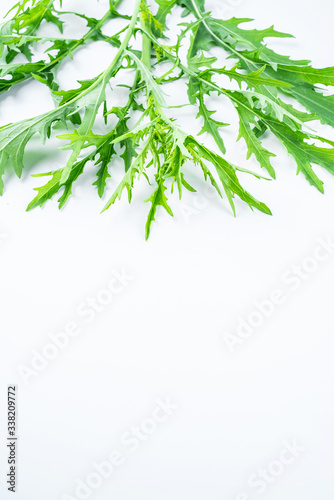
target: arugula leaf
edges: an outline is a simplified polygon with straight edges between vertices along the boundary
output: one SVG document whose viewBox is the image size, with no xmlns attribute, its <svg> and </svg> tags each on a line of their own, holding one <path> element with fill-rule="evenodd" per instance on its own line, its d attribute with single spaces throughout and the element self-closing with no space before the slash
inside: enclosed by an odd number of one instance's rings
<svg viewBox="0 0 334 500">
<path fill-rule="evenodd" d="M 323 183 L 315 173 L 312 167 L 312 164 L 316 164 L 324 168 L 331 173 L 334 174 L 334 148 L 324 148 L 305 142 L 311 137 L 302 132 L 293 131 L 285 125 L 274 120 L 270 120 L 268 123 L 269 128 L 284 145 L 289 153 L 293 156 L 297 164 L 297 173 L 302 172 L 311 185 L 315 186 L 320 192 L 324 192 Z M 314 136 L 314 139 L 323 141 L 322 137 Z"/>
<path fill-rule="evenodd" d="M 276 177 L 275 171 L 271 163 L 271 157 L 277 156 L 265 149 L 256 134 L 256 128 L 258 125 L 253 114 L 251 112 L 247 107 L 237 104 L 236 107 L 239 117 L 239 133 L 238 140 L 242 138 L 245 140 L 248 149 L 247 158 L 248 160 L 253 154 L 258 161 L 261 167 L 265 169 L 270 174 L 272 178 Z"/>
<path fill-rule="evenodd" d="M 157 179 L 157 187 L 152 194 L 145 202 L 151 202 L 151 207 L 148 214 L 145 230 L 145 236 L 147 240 L 150 234 L 151 225 L 155 218 L 156 212 L 159 205 L 165 209 L 169 215 L 173 216 L 173 212 L 168 204 L 168 201 L 165 192 L 167 189 L 163 183 L 163 179 L 161 179 L 158 174 Z"/>
<path fill-rule="evenodd" d="M 107 41 L 114 45 L 119 46 L 118 34 L 117 33 L 111 37 L 107 37 L 102 33 L 101 29 L 106 22 L 116 17 L 125 17 L 116 11 L 116 7 L 120 2 L 120 0 L 115 0 L 112 4 L 112 8 L 99 20 L 74 12 L 71 13 L 86 20 L 89 30 L 85 33 L 81 39 L 75 39 L 48 37 L 41 37 L 37 35 L 39 25 L 33 25 L 22 34 L 16 23 L 9 21 L 0 26 L 0 53 L 6 47 L 8 51 L 6 58 L 6 64 L 0 64 L 0 93 L 9 89 L 13 86 L 29 79 L 34 78 L 41 82 L 46 84 L 51 90 L 57 90 L 58 86 L 56 82 L 56 73 L 62 61 L 68 57 L 72 57 L 74 52 L 84 45 L 95 41 L 102 40 Z M 52 45 L 45 50 L 45 58 L 37 62 L 31 62 L 32 48 L 38 43 L 52 42 Z M 10 63 L 19 52 L 24 53 L 29 61 L 24 64 L 20 64 Z M 27 2 L 17 5 L 22 9 Z M 10 75 L 11 79 L 4 79 L 6 75 Z M 28 16 L 29 9 L 26 14 Z"/>
<path fill-rule="evenodd" d="M 31 48 L 31 44 L 43 20 L 55 24 L 62 33 L 63 21 L 59 18 L 53 6 L 54 0 L 24 0 L 15 5 L 11 10 L 17 8 L 16 13 L 11 20 L 7 21 L 0 26 L 0 49 L 3 49 L 5 45 L 9 45 L 5 59 L 8 64 L 20 53 L 24 54 L 30 62 L 32 55 Z M 14 43 L 14 47 L 9 46 Z M 11 36 L 13 37 L 11 42 Z"/>
<path fill-rule="evenodd" d="M 210 162 L 215 168 L 223 186 L 224 190 L 234 214 L 236 215 L 235 207 L 233 199 L 236 195 L 248 204 L 251 209 L 255 208 L 264 213 L 271 215 L 270 209 L 263 203 L 257 200 L 241 186 L 236 174 L 237 168 L 220 156 L 210 150 L 203 145 L 200 144 L 192 138 L 188 141 L 191 146 L 194 145 L 201 156 L 203 158 Z"/>
<path fill-rule="evenodd" d="M 52 176 L 50 180 L 44 185 L 40 187 L 35 189 L 38 193 L 36 197 L 31 201 L 27 208 L 27 212 L 28 211 L 39 206 L 43 206 L 47 200 L 51 199 L 61 188 L 63 184 L 61 182 L 62 173 L 62 169 L 56 171 L 42 174 L 34 175 L 37 177 Z M 59 204 L 59 208 L 62 208 L 65 204 L 72 192 L 72 188 L 73 184 L 82 173 L 86 162 L 87 161 L 83 160 L 77 163 L 71 171 L 70 175 L 68 179 L 64 185 L 64 191 L 62 196 L 58 200 Z"/>
<path fill-rule="evenodd" d="M 132 17 L 116 12 L 120 0 L 110 0 L 110 8 L 100 21 L 72 11 L 87 22 L 87 32 L 78 40 L 60 37 L 40 37 L 39 31 L 42 21 L 53 23 L 62 32 L 64 10 L 57 11 L 52 0 L 22 0 L 11 9 L 12 17 L 0 24 L 0 92 L 33 78 L 50 89 L 56 107 L 41 115 L 0 127 L 0 191 L 2 195 L 7 169 L 10 165 L 19 178 L 23 172 L 25 148 L 34 134 L 39 134 L 43 143 L 51 136 L 56 123 L 69 129 L 57 137 L 66 143 L 59 148 L 70 152 L 65 166 L 57 170 L 36 175 L 47 180 L 37 191 L 27 210 L 43 205 L 57 195 L 60 209 L 70 198 L 75 182 L 89 169 L 95 169 L 96 176 L 93 185 L 99 197 L 103 197 L 108 184 L 113 183 L 112 167 L 116 157 L 120 156 L 124 164 L 124 175 L 104 205 L 104 212 L 127 192 L 128 202 L 132 201 L 134 186 L 144 177 L 152 188 L 150 196 L 145 201 L 150 203 L 144 235 L 148 238 L 158 210 L 162 209 L 173 215 L 167 194 L 177 188 L 180 199 L 184 190 L 196 192 L 184 175 L 184 166 L 192 162 L 217 191 L 218 196 L 228 203 L 235 215 L 240 201 L 265 214 L 272 214 L 267 205 L 248 192 L 240 182 L 239 173 L 252 175 L 259 179 L 264 177 L 228 161 L 223 129 L 230 124 L 215 118 L 216 109 L 211 109 L 208 98 L 214 93 L 233 104 L 239 125 L 238 140 L 244 139 L 247 149 L 246 160 L 253 156 L 273 179 L 276 175 L 272 160 L 276 156 L 264 146 L 263 137 L 274 136 L 295 160 L 298 173 L 302 173 L 311 185 L 323 193 L 324 185 L 313 165 L 318 165 L 334 175 L 334 142 L 314 133 L 308 124 L 315 119 L 334 128 L 334 97 L 320 86 L 334 86 L 334 67 L 313 68 L 309 60 L 294 60 L 269 48 L 266 43 L 268 38 L 282 40 L 292 36 L 278 31 L 272 26 L 266 29 L 247 29 L 248 18 L 216 19 L 205 8 L 205 0 L 156 0 L 155 16 L 145 0 L 135 0 Z M 82 46 L 101 39 L 116 48 L 116 54 L 104 72 L 88 80 L 78 82 L 78 87 L 65 91 L 59 88 L 57 73 L 60 64 Z M 198 136 L 210 135 L 216 144 L 212 151 L 196 137 L 181 128 L 173 116 L 172 98 L 164 89 L 169 82 L 178 80 L 187 84 L 188 104 L 197 109 L 196 119 L 202 124 Z M 105 89 L 124 71 L 133 73 L 133 85 L 121 85 L 128 89 L 127 100 L 115 106 Z M 169 42 L 168 15 L 179 15 L 180 10 L 185 20 L 179 26 L 176 42 Z M 103 25 L 114 17 L 127 20 L 125 28 L 109 37 L 103 34 Z M 95 133 L 95 123 L 101 113 L 107 126 L 111 114 L 115 123 L 102 136 Z M 46 44 L 46 48 L 40 60 L 32 59 L 37 45 Z M 19 53 L 25 55 L 27 61 L 19 64 L 14 60 Z M 132 48 L 135 36 L 142 48 Z M 227 67 L 228 59 L 233 59 L 233 67 Z M 116 143 L 123 149 L 120 155 Z"/>
<path fill-rule="evenodd" d="M 204 102 L 203 93 L 199 89 L 198 99 L 199 97 L 199 110 L 197 118 L 201 116 L 204 120 L 204 124 L 199 134 L 200 135 L 205 133 L 209 133 L 213 138 L 222 153 L 225 154 L 226 150 L 224 143 L 219 131 L 220 128 L 228 126 L 229 124 L 215 120 L 211 116 L 217 112 L 215 110 L 208 110 Z"/>
</svg>

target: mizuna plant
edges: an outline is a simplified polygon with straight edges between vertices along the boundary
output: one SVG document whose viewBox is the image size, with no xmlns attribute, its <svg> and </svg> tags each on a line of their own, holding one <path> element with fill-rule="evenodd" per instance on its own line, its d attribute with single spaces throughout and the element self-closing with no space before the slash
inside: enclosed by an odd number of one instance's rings
<svg viewBox="0 0 334 500">
<path fill-rule="evenodd" d="M 238 171 L 262 177 L 232 164 L 227 160 L 222 127 L 226 124 L 214 119 L 214 112 L 206 107 L 207 96 L 214 92 L 232 101 L 239 121 L 239 139 L 243 138 L 247 146 L 248 158 L 253 155 L 269 176 L 276 178 L 271 159 L 276 155 L 264 148 L 263 139 L 268 134 L 274 135 L 295 159 L 298 173 L 302 172 L 310 183 L 323 193 L 323 183 L 313 169 L 314 163 L 334 174 L 334 143 L 317 135 L 307 124 L 314 119 L 334 127 L 334 98 L 316 85 L 334 86 L 334 68 L 314 69 L 307 60 L 294 60 L 276 53 L 265 44 L 268 37 L 282 38 L 292 36 L 277 31 L 272 27 L 265 30 L 248 29 L 244 26 L 250 19 L 216 19 L 205 9 L 204 0 L 151 0 L 151 7 L 143 0 L 127 0 L 133 13 L 130 18 L 117 12 L 119 1 L 110 0 L 110 8 L 101 21 L 75 13 L 87 20 L 87 33 L 79 40 L 61 37 L 42 37 L 37 34 L 42 21 L 53 23 L 62 31 L 64 11 L 55 9 L 53 0 L 22 0 L 9 11 L 15 15 L 0 26 L 0 46 L 2 57 L 0 68 L 0 93 L 33 78 L 50 88 L 55 104 L 54 108 L 46 113 L 0 128 L 0 190 L 2 194 L 5 168 L 12 167 L 19 178 L 22 174 L 25 146 L 37 132 L 44 144 L 58 122 L 69 128 L 68 133 L 57 136 L 67 143 L 61 148 L 70 150 L 66 166 L 58 170 L 37 175 L 48 177 L 47 183 L 37 188 L 37 195 L 28 206 L 28 210 L 43 204 L 60 191 L 59 208 L 63 206 L 71 195 L 73 183 L 88 169 L 96 170 L 95 186 L 100 197 L 104 195 L 106 183 L 112 182 L 111 167 L 117 155 L 117 143 L 123 147 L 124 176 L 103 208 L 108 209 L 126 191 L 130 203 L 135 182 L 143 176 L 153 185 L 146 228 L 147 238 L 158 207 L 162 206 L 172 216 L 166 193 L 176 185 L 180 198 L 184 189 L 194 191 L 184 176 L 183 168 L 186 162 L 196 164 L 221 197 L 226 197 L 235 214 L 234 198 L 238 197 L 252 208 L 270 215 L 270 209 L 244 189 L 238 178 Z M 89 80 L 79 82 L 79 87 L 67 91 L 61 90 L 57 82 L 57 71 L 62 61 L 83 45 L 101 39 L 117 48 L 116 53 L 104 72 Z M 217 146 L 215 151 L 210 149 L 197 137 L 182 129 L 173 117 L 173 106 L 167 105 L 168 83 L 181 79 L 188 87 L 189 104 L 197 107 L 197 118 L 202 124 L 201 134 L 210 134 Z M 128 87 L 128 96 L 122 105 L 112 107 L 106 88 L 130 69 L 133 74 L 133 83 Z M 185 22 L 180 23 L 176 42 L 170 42 L 166 19 L 175 12 L 178 16 L 181 9 Z M 105 23 L 114 18 L 123 18 L 126 27 L 112 36 L 106 36 L 102 29 Z M 99 115 L 103 115 L 106 125 L 111 114 L 116 122 L 103 136 L 94 132 L 94 125 Z M 42 60 L 32 63 L 32 55 L 37 42 L 49 43 Z M 221 74 L 239 85 L 222 86 L 219 82 Z M 210 51 L 214 47 L 222 48 L 219 58 L 213 57 Z M 127 123 L 135 113 L 139 117 L 132 128 Z M 14 62 L 18 54 L 24 54 L 26 62 Z M 159 64 L 169 68 L 158 78 Z M 292 102 L 297 102 L 304 108 L 299 112 Z M 141 49 L 135 48 L 140 39 Z"/>
</svg>

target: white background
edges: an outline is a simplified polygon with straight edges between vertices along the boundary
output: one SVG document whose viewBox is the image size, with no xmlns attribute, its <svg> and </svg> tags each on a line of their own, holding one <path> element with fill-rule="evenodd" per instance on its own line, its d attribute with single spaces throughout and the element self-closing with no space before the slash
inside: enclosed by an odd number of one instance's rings
<svg viewBox="0 0 334 500">
<path fill-rule="evenodd" d="M 1 435 L 0 450 L 1 498 L 6 499 L 6 387 L 13 382 L 18 385 L 19 424 L 17 500 L 56 500 L 66 493 L 74 496 L 76 481 L 94 472 L 93 463 L 104 461 L 113 450 L 121 450 L 126 460 L 91 496 L 95 500 L 115 499 L 120 500 L 256 500 L 261 495 L 246 483 L 249 477 L 278 458 L 286 442 L 295 440 L 304 450 L 266 489 L 261 496 L 264 500 L 332 498 L 334 493 L 333 474 L 334 431 L 333 298 L 334 254 L 329 253 L 313 272 L 308 272 L 295 291 L 284 279 L 295 265 L 306 265 L 318 245 L 318 238 L 333 238 L 334 178 L 317 169 L 325 183 L 326 196 L 321 195 L 300 176 L 296 177 L 294 162 L 275 141 L 267 142 L 275 153 L 276 182 L 243 179 L 253 194 L 271 206 L 273 218 L 253 211 L 237 202 L 238 217 L 234 220 L 225 202 L 210 196 L 186 195 L 181 205 L 174 196 L 171 201 L 175 218 L 159 213 L 149 241 L 144 242 L 144 226 L 148 205 L 142 202 L 147 188 L 140 188 L 130 207 L 124 200 L 102 215 L 98 214 L 103 205 L 90 185 L 94 174 L 80 180 L 69 203 L 60 213 L 54 200 L 41 209 L 24 212 L 40 180 L 29 177 L 31 173 L 60 167 L 67 153 L 55 153 L 57 141 L 44 150 L 37 140 L 27 149 L 27 168 L 21 180 L 11 177 L 0 201 L 1 307 L 0 401 Z M 243 0 L 208 4 L 218 16 L 255 17 L 257 28 L 275 24 L 275 28 L 295 34 L 296 40 L 281 39 L 271 45 L 294 58 L 310 58 L 317 67 L 333 65 L 333 3 L 325 0 L 285 1 Z M 2 124 L 51 109 L 52 103 L 47 90 L 37 81 L 17 88 L 1 98 L 0 119 Z M 48 334 L 62 331 L 72 320 L 80 324 L 81 333 L 26 386 L 18 374 L 18 366 L 30 364 L 33 349 L 41 350 L 49 341 Z M 101 44 L 78 52 L 73 62 L 63 66 L 58 79 L 68 89 L 77 78 L 93 76 L 108 64 L 110 49 Z M 157 399 L 168 398 L 179 407 L 133 454 L 121 444 L 122 434 L 152 415 Z M 226 331 L 235 335 L 238 323 L 255 311 L 255 302 L 267 300 L 275 289 L 281 289 L 285 300 L 232 354 L 226 343 Z M 76 307 L 106 288 L 114 270 L 134 276 L 127 287 L 89 323 L 79 316 Z M 242 141 L 235 146 L 236 124 L 234 129 L 225 132 L 229 158 L 244 167 L 257 168 L 252 160 L 246 162 Z M 106 10 L 107 2 L 85 4 L 69 0 L 63 5 L 99 17 Z M 192 114 L 184 111 L 184 127 L 194 133 Z M 191 178 L 201 191 L 202 182 L 196 172 Z M 0 11 L 5 12 L 11 3 L 3 0 Z M 325 129 L 327 137 L 334 138 L 333 130 Z"/>
</svg>

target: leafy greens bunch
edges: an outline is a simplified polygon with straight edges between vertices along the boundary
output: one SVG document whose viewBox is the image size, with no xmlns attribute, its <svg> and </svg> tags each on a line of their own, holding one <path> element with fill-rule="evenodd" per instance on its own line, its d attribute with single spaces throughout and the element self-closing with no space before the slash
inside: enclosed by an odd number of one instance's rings
<svg viewBox="0 0 334 500">
<path fill-rule="evenodd" d="M 317 86 L 334 86 L 334 68 L 314 69 L 307 60 L 294 60 L 276 53 L 267 46 L 266 38 L 283 38 L 292 36 L 277 31 L 272 27 L 264 30 L 248 29 L 244 26 L 250 19 L 216 19 L 205 9 L 204 0 L 152 0 L 152 7 L 143 0 L 127 0 L 133 11 L 132 17 L 120 14 L 117 10 L 120 0 L 110 0 L 110 7 L 104 17 L 99 20 L 71 12 L 87 21 L 87 32 L 79 39 L 68 39 L 62 36 L 64 11 L 56 9 L 53 0 L 22 0 L 8 13 L 13 16 L 0 25 L 0 93 L 32 78 L 49 87 L 55 103 L 54 109 L 40 115 L 0 128 L 0 191 L 2 195 L 4 170 L 10 164 L 19 178 L 22 174 L 25 146 L 37 132 L 44 143 L 58 122 L 69 128 L 69 132 L 57 137 L 68 142 L 61 149 L 69 150 L 67 165 L 60 169 L 37 176 L 48 176 L 47 182 L 37 189 L 37 194 L 27 209 L 41 206 L 60 191 L 59 208 L 65 204 L 72 192 L 72 186 L 85 169 L 96 169 L 95 185 L 100 198 L 104 195 L 113 161 L 117 156 L 117 143 L 123 148 L 124 176 L 103 208 L 108 209 L 126 191 L 130 203 L 135 182 L 143 175 L 152 187 L 151 196 L 146 200 L 150 205 L 146 226 L 147 239 L 159 205 L 173 216 L 165 191 L 176 187 L 181 198 L 183 189 L 195 191 L 186 179 L 183 166 L 188 162 L 196 164 L 221 197 L 226 197 L 235 214 L 234 198 L 238 197 L 252 208 L 270 215 L 270 209 L 244 189 L 237 174 L 242 171 L 263 178 L 227 161 L 222 129 L 227 124 L 214 119 L 215 112 L 207 107 L 207 96 L 214 92 L 229 99 L 234 106 L 239 122 L 239 139 L 243 138 L 247 147 L 247 159 L 253 155 L 270 177 L 276 178 L 271 159 L 276 156 L 263 145 L 263 138 L 269 134 L 274 135 L 295 159 L 298 173 L 302 172 L 311 185 L 323 192 L 323 183 L 313 169 L 313 165 L 319 165 L 334 174 L 334 143 L 316 134 L 307 124 L 314 120 L 334 127 L 334 97 Z M 116 53 L 107 68 L 93 79 L 78 82 L 78 87 L 67 91 L 61 90 L 57 81 L 57 72 L 62 62 L 84 45 L 101 39 L 113 45 Z M 197 107 L 197 117 L 202 127 L 200 134 L 210 134 L 216 143 L 216 150 L 209 149 L 196 137 L 181 128 L 173 117 L 173 107 L 166 103 L 167 85 L 180 79 L 187 84 L 189 104 Z M 125 102 L 118 106 L 111 106 L 107 92 L 108 85 L 130 68 L 134 77 Z M 180 7 L 186 22 L 179 23 L 179 32 L 175 43 L 169 42 L 166 18 Z M 111 36 L 106 36 L 102 29 L 106 22 L 121 17 L 126 24 L 125 28 Z M 111 114 L 117 122 L 103 136 L 93 130 L 100 112 L 107 126 Z M 44 37 L 37 35 L 43 21 L 56 25 L 60 32 L 59 37 Z M 36 42 L 49 43 L 42 60 L 32 61 Z M 222 86 L 219 79 L 222 74 L 238 85 Z M 221 49 L 219 58 L 213 57 L 210 51 L 214 46 Z M 157 76 L 160 64 L 169 67 L 161 77 Z M 140 115 L 132 128 L 128 123 L 135 114 Z M 18 54 L 24 55 L 26 62 L 15 62 Z M 298 111 L 292 101 L 301 104 L 304 111 Z M 135 48 L 139 39 L 141 48 Z M 227 59 L 234 63 L 227 66 Z"/>
</svg>

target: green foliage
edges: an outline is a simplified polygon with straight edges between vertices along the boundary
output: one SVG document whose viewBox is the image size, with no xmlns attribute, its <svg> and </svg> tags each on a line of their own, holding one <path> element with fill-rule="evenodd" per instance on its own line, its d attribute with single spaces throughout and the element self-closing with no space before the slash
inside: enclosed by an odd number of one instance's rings
<svg viewBox="0 0 334 500">
<path fill-rule="evenodd" d="M 323 192 L 323 182 L 314 170 L 315 164 L 334 174 L 334 143 L 316 134 L 309 128 L 308 123 L 315 120 L 334 127 L 334 97 L 318 86 L 334 86 L 334 67 L 316 69 L 306 60 L 297 61 L 274 52 L 265 44 L 268 38 L 282 39 L 292 36 L 276 31 L 273 26 L 264 30 L 244 28 L 251 19 L 216 19 L 205 10 L 204 0 L 154 0 L 158 5 L 154 16 L 145 0 L 136 0 L 132 18 L 117 13 L 118 0 L 111 1 L 109 10 L 101 20 L 74 13 L 86 20 L 88 31 L 80 40 L 66 39 L 61 36 L 63 25 L 62 12 L 55 9 L 53 0 L 21 0 L 10 12 L 12 17 L 0 26 L 0 93 L 32 78 L 49 87 L 56 107 L 47 113 L 0 128 L 0 193 L 4 188 L 3 178 L 9 165 L 20 178 L 24 165 L 25 147 L 35 134 L 39 134 L 43 143 L 50 137 L 56 123 L 69 128 L 68 132 L 58 135 L 59 140 L 67 142 L 60 149 L 70 150 L 66 165 L 59 170 L 36 175 L 48 181 L 36 189 L 37 193 L 27 210 L 43 205 L 57 194 L 60 209 L 71 196 L 74 183 L 88 169 L 95 169 L 96 178 L 93 184 L 101 198 L 105 195 L 106 187 L 114 183 L 111 168 L 116 157 L 120 157 L 124 164 L 124 175 L 104 205 L 106 211 L 126 192 L 130 203 L 135 185 L 144 177 L 149 183 L 151 194 L 145 201 L 150 205 L 144 234 L 149 237 L 152 223 L 161 208 L 173 217 L 168 194 L 176 185 L 180 199 L 184 189 L 195 192 L 183 173 L 185 164 L 193 163 L 217 191 L 218 196 L 226 199 L 235 215 L 238 199 L 252 208 L 270 215 L 270 209 L 246 190 L 239 180 L 239 172 L 263 177 L 231 163 L 225 155 L 224 128 L 229 124 L 217 119 L 208 99 L 214 92 L 224 103 L 227 98 L 233 104 L 239 124 L 239 140 L 243 140 L 247 148 L 247 159 L 253 156 L 270 177 L 275 178 L 274 154 L 263 145 L 264 137 L 271 135 L 282 143 L 297 164 L 297 173 L 301 172 L 312 186 Z M 78 82 L 78 87 L 65 91 L 60 89 L 57 80 L 57 71 L 61 63 L 83 45 L 102 39 L 117 48 L 117 53 L 104 72 L 89 80 Z M 201 124 L 199 137 L 212 136 L 217 149 L 211 150 L 192 134 L 181 129 L 173 117 L 166 87 L 170 81 L 181 80 L 187 83 L 189 104 L 197 108 L 197 119 Z M 107 88 L 116 76 L 133 70 L 133 84 L 128 89 L 127 101 L 118 106 L 109 106 Z M 168 15 L 181 10 L 186 22 L 181 22 L 177 42 L 173 45 L 168 43 Z M 116 16 L 128 22 L 126 28 L 110 37 L 104 35 L 102 29 L 105 23 Z M 59 37 L 40 37 L 37 32 L 43 21 L 55 24 L 60 32 Z M 114 125 L 103 135 L 96 134 L 94 128 L 97 118 L 102 114 L 106 124 L 112 116 Z M 44 58 L 36 62 L 31 59 L 36 44 L 45 44 Z M 156 69 L 162 62 L 170 68 L 158 79 Z M 141 33 L 142 50 L 133 50 L 132 43 Z M 180 48 L 187 44 L 187 58 L 181 57 Z M 219 56 L 214 57 L 210 52 L 213 47 L 220 48 Z M 24 54 L 25 63 L 15 61 L 17 54 Z M 129 125 L 135 113 L 138 119 L 134 127 Z M 300 112 L 292 102 L 299 103 L 305 110 Z M 222 85 L 222 75 L 232 83 Z"/>
<path fill-rule="evenodd" d="M 109 10 L 101 20 L 90 18 L 76 12 L 72 13 L 85 19 L 89 30 L 79 39 L 72 39 L 49 37 L 40 37 L 37 33 L 42 20 L 56 24 L 62 33 L 63 23 L 60 12 L 54 10 L 52 1 L 41 0 L 37 1 L 24 0 L 15 5 L 16 15 L 9 21 L 4 22 L 0 27 L 0 53 L 5 52 L 4 62 L 0 66 L 0 94 L 18 84 L 33 78 L 45 84 L 52 90 L 57 90 L 56 73 L 59 66 L 67 57 L 72 57 L 74 52 L 85 44 L 99 40 L 106 40 L 113 44 L 115 40 L 108 38 L 102 33 L 101 29 L 106 22 L 115 17 L 122 17 L 115 10 L 120 0 L 113 1 L 113 9 Z M 37 62 L 31 62 L 32 50 L 39 43 L 48 45 L 44 52 L 45 57 Z M 27 63 L 11 63 L 20 52 L 27 57 Z"/>
</svg>

